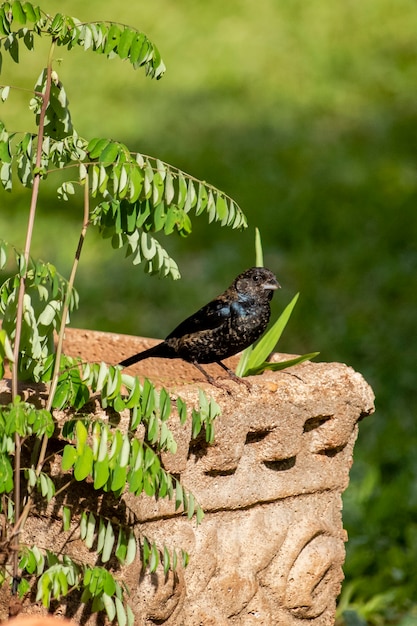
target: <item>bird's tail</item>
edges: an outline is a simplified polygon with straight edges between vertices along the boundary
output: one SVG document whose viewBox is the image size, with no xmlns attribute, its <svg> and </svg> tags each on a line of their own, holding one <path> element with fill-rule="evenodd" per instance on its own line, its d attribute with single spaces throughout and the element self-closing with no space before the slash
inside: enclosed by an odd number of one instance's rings
<svg viewBox="0 0 417 626">
<path fill-rule="evenodd" d="M 148 358 L 153 357 L 172 358 L 168 352 L 166 344 L 162 342 L 148 349 L 134 355 L 120 362 L 119 365 L 123 367 L 127 367 L 135 363 Z"/>
</svg>

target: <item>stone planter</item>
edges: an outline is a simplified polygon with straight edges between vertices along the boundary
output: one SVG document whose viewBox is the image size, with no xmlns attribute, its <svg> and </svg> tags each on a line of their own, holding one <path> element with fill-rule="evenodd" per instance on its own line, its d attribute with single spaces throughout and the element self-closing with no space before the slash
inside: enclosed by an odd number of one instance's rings
<svg viewBox="0 0 417 626">
<path fill-rule="evenodd" d="M 359 420 L 374 411 L 372 390 L 360 374 L 340 363 L 305 363 L 285 372 L 268 373 L 249 379 L 253 390 L 224 379 L 231 394 L 207 384 L 195 368 L 181 361 L 150 359 L 131 367 L 129 371 L 158 382 L 191 403 L 195 402 L 200 386 L 220 404 L 223 413 L 215 422 L 216 440 L 213 446 L 191 440 L 190 424 L 181 427 L 173 417 L 170 424 L 178 443 L 177 454 L 162 457 L 166 469 L 178 475 L 204 508 L 206 515 L 200 526 L 175 512 L 172 503 L 125 495 L 121 508 L 129 510 L 140 523 L 140 531 L 158 543 L 187 550 L 191 556 L 189 566 L 165 577 L 162 571 L 150 576 L 141 574 L 139 563 L 128 568 L 121 574 L 131 590 L 131 605 L 139 625 L 163 624 L 167 626 L 217 626 L 236 625 L 289 626 L 307 623 L 311 626 L 334 625 L 336 600 L 340 591 L 346 536 L 342 523 L 342 493 L 347 487 Z M 153 344 L 151 340 L 87 331 L 68 330 L 64 350 L 69 355 L 112 363 Z M 215 376 L 224 374 L 215 365 L 207 368 Z M 27 533 L 35 535 L 34 521 L 28 526 Z"/>
</svg>

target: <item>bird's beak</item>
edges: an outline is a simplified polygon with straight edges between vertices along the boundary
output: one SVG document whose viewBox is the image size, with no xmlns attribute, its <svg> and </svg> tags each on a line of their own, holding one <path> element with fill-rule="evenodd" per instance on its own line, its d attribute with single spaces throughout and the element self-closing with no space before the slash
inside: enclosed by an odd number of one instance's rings
<svg viewBox="0 0 417 626">
<path fill-rule="evenodd" d="M 263 284 L 263 289 L 268 290 L 275 290 L 282 287 L 281 286 L 276 280 L 274 283 L 271 282 Z"/>
</svg>

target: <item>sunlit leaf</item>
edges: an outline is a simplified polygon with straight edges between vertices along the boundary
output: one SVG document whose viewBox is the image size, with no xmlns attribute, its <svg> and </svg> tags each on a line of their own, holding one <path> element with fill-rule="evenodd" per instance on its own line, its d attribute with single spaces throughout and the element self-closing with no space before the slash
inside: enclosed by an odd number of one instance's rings
<svg viewBox="0 0 417 626">
<path fill-rule="evenodd" d="M 117 47 L 120 39 L 121 33 L 120 28 L 117 24 L 113 23 L 110 27 L 108 33 L 106 43 L 104 49 L 104 54 L 108 55 L 112 51 Z"/>
<path fill-rule="evenodd" d="M 99 489 L 106 485 L 110 475 L 109 464 L 109 460 L 106 455 L 103 460 L 94 462 L 94 473 L 93 471 L 94 478 L 94 489 L 98 490 Z"/>
<path fill-rule="evenodd" d="M 263 252 L 262 244 L 261 239 L 260 232 L 258 228 L 255 228 L 255 263 L 257 267 L 264 267 Z"/>
<path fill-rule="evenodd" d="M 88 516 L 86 533 L 84 541 L 85 541 L 86 547 L 90 549 L 92 548 L 95 536 L 96 522 L 95 518 L 92 512 L 90 512 Z"/>
<path fill-rule="evenodd" d="M 135 31 L 129 28 L 125 28 L 121 34 L 118 47 L 118 53 L 121 59 L 125 59 L 129 54 L 131 46 L 136 35 Z"/>
<path fill-rule="evenodd" d="M 127 549 L 125 561 L 126 565 L 129 565 L 134 562 L 137 552 L 137 541 L 135 536 L 133 532 L 131 531 L 130 531 L 128 540 L 127 545 Z"/>
<path fill-rule="evenodd" d="M 253 349 L 249 357 L 247 364 L 247 368 L 250 369 L 256 367 L 259 363 L 264 362 L 274 349 L 282 334 L 294 308 L 300 294 L 297 294 L 286 307 L 278 319 L 265 335 L 261 338 Z"/>
<path fill-rule="evenodd" d="M 245 376 L 250 376 L 259 374 L 266 370 L 275 371 L 280 371 L 314 358 L 321 354 L 318 352 L 314 352 L 312 353 L 304 354 L 289 360 L 277 362 L 263 362 L 258 365 L 252 368 L 248 368 L 245 372 Z"/>
<path fill-rule="evenodd" d="M 103 563 L 107 562 L 110 559 L 115 539 L 114 530 L 109 520 L 106 529 L 106 533 L 105 533 L 103 549 L 101 557 Z"/>
<path fill-rule="evenodd" d="M 105 147 L 99 154 L 99 161 L 105 166 L 112 164 L 116 159 L 118 155 L 119 151 L 119 145 L 115 142 L 109 142 Z M 91 152 L 89 156 L 94 156 Z"/>
<path fill-rule="evenodd" d="M 82 452 L 78 457 L 75 463 L 74 468 L 74 476 L 77 481 L 83 480 L 92 473 L 93 463 L 93 453 L 90 447 L 85 446 Z"/>
<path fill-rule="evenodd" d="M 74 464 L 76 461 L 78 457 L 77 453 L 74 447 L 68 444 L 64 448 L 62 460 L 62 469 L 65 471 L 69 470 Z"/>
<path fill-rule="evenodd" d="M 114 599 L 116 611 L 117 622 L 118 626 L 126 626 L 128 620 L 127 619 L 125 608 L 121 600 L 116 596 Z"/>
<path fill-rule="evenodd" d="M 116 609 L 114 601 L 112 597 L 105 593 L 103 593 L 101 597 L 108 617 L 111 623 L 113 621 L 116 615 Z"/>
<path fill-rule="evenodd" d="M 70 507 L 66 506 L 63 506 L 62 511 L 63 530 L 67 532 L 70 528 L 71 522 L 71 511 Z"/>
<path fill-rule="evenodd" d="M 155 572 L 159 564 L 159 553 L 157 547 L 155 543 L 153 543 L 151 547 L 151 552 L 149 562 L 149 569 L 151 573 Z"/>
</svg>

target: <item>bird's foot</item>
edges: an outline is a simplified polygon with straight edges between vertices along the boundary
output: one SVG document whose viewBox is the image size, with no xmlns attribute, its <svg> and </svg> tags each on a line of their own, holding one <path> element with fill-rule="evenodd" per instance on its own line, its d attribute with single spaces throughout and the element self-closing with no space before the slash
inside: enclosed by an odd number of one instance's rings
<svg viewBox="0 0 417 626">
<path fill-rule="evenodd" d="M 248 380 L 247 382 L 244 378 L 238 376 L 229 368 L 223 363 L 221 361 L 217 361 L 218 365 L 222 367 L 228 374 L 231 379 L 240 384 L 244 384 L 247 388 L 250 392 L 252 388 L 252 387 Z"/>
<path fill-rule="evenodd" d="M 210 384 L 225 391 L 231 396 L 232 391 L 226 386 L 222 384 L 211 376 L 200 364 L 194 362 L 193 364 L 205 377 Z M 218 362 L 221 367 L 226 370 L 230 378 L 236 382 L 240 384 L 244 384 L 250 392 L 251 388 L 250 383 L 242 378 L 238 377 L 233 371 L 222 363 Z"/>
<path fill-rule="evenodd" d="M 249 381 L 234 373 L 234 371 L 232 370 L 223 363 L 220 361 L 218 361 L 218 364 L 229 374 L 230 378 L 240 385 L 245 385 L 246 389 L 250 391 L 252 390 L 252 386 Z"/>
</svg>

